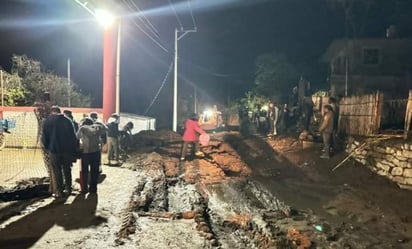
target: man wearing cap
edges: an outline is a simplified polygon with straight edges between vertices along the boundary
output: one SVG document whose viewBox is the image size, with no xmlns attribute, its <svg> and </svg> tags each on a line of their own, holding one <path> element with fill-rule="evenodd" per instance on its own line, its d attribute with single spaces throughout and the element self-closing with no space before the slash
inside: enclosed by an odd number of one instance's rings
<svg viewBox="0 0 412 249">
<path fill-rule="evenodd" d="M 63 187 L 67 195 L 71 193 L 72 180 L 71 173 L 71 161 L 78 146 L 78 142 L 72 122 L 62 114 L 58 106 L 53 106 L 51 109 L 51 113 L 44 122 L 42 128 L 42 135 L 41 139 L 44 149 L 47 150 L 50 156 L 50 162 L 55 185 L 54 195 L 56 198 L 63 197 Z"/>
<path fill-rule="evenodd" d="M 75 121 L 71 110 L 64 110 L 63 113 L 67 118 L 71 120 L 75 130 L 77 132 L 79 128 L 79 124 Z"/>
<path fill-rule="evenodd" d="M 119 165 L 120 164 L 119 159 L 119 143 L 118 139 L 120 134 L 119 133 L 119 115 L 115 113 L 113 113 L 108 120 L 107 125 L 107 134 L 108 158 L 108 162 L 107 164 L 111 166 Z M 116 161 L 114 162 L 116 163 L 112 164 L 112 160 Z"/>
</svg>

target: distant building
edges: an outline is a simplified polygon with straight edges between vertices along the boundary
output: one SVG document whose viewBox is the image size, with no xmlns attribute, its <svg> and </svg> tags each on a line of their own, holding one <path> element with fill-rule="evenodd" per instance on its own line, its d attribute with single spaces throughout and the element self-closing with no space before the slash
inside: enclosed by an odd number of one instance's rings
<svg viewBox="0 0 412 249">
<path fill-rule="evenodd" d="M 412 39 L 384 38 L 379 38 L 375 39 L 352 39 L 348 40 L 342 39 L 336 40 L 332 42 L 322 57 L 323 61 L 329 63 L 330 71 L 329 79 L 332 96 L 345 95 L 346 78 L 348 95 L 374 92 L 378 90 L 383 92 L 386 96 L 395 97 L 403 97 L 407 96 L 408 90 L 412 88 Z"/>
</svg>

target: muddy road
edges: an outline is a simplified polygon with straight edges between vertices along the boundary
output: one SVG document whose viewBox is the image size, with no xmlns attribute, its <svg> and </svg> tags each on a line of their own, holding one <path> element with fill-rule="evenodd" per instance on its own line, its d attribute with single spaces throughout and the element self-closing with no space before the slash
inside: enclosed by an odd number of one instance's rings
<svg viewBox="0 0 412 249">
<path fill-rule="evenodd" d="M 104 177 L 99 186 L 98 195 L 75 195 L 57 203 L 50 198 L 38 197 L 29 200 L 3 202 L 0 208 L 0 248 L 203 248 L 411 248 L 411 210 L 412 204 L 409 191 L 403 190 L 356 164 L 348 163 L 335 172 L 330 171 L 345 155 L 337 155 L 327 162 L 319 159 L 319 148 L 302 150 L 294 139 L 286 138 L 268 139 L 254 136 L 245 138 L 236 133 L 219 133 L 213 135 L 210 145 L 203 148 L 206 158 L 189 157 L 183 162 L 179 161 L 180 145 L 172 141 L 170 134 L 159 134 L 168 138 L 166 142 L 159 140 L 147 146 L 140 146 L 121 168 L 104 167 Z"/>
</svg>

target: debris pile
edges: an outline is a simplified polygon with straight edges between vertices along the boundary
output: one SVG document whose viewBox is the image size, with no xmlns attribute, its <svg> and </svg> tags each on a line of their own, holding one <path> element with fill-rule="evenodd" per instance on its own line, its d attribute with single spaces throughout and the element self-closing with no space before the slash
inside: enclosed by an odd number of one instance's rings
<svg viewBox="0 0 412 249">
<path fill-rule="evenodd" d="M 161 146 L 166 144 L 179 143 L 182 141 L 182 136 L 172 131 L 165 130 L 161 131 L 144 130 L 132 136 L 132 146 L 136 148 L 137 147 L 144 145 L 148 145 Z"/>
</svg>

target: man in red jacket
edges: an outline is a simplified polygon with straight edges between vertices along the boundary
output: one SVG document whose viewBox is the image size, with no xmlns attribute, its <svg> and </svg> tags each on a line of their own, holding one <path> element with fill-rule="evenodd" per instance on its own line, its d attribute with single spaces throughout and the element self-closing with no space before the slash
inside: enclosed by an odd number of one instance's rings
<svg viewBox="0 0 412 249">
<path fill-rule="evenodd" d="M 199 143 L 198 134 L 203 134 L 206 132 L 198 126 L 198 116 L 195 112 L 194 114 L 192 114 L 191 118 L 187 119 L 185 123 L 185 129 L 183 137 L 183 144 L 181 156 L 181 161 L 185 160 L 186 153 L 188 145 L 188 144 L 192 144 L 195 150 L 195 155 L 200 157 L 204 157 L 204 153 L 200 151 L 200 147 Z"/>
</svg>

